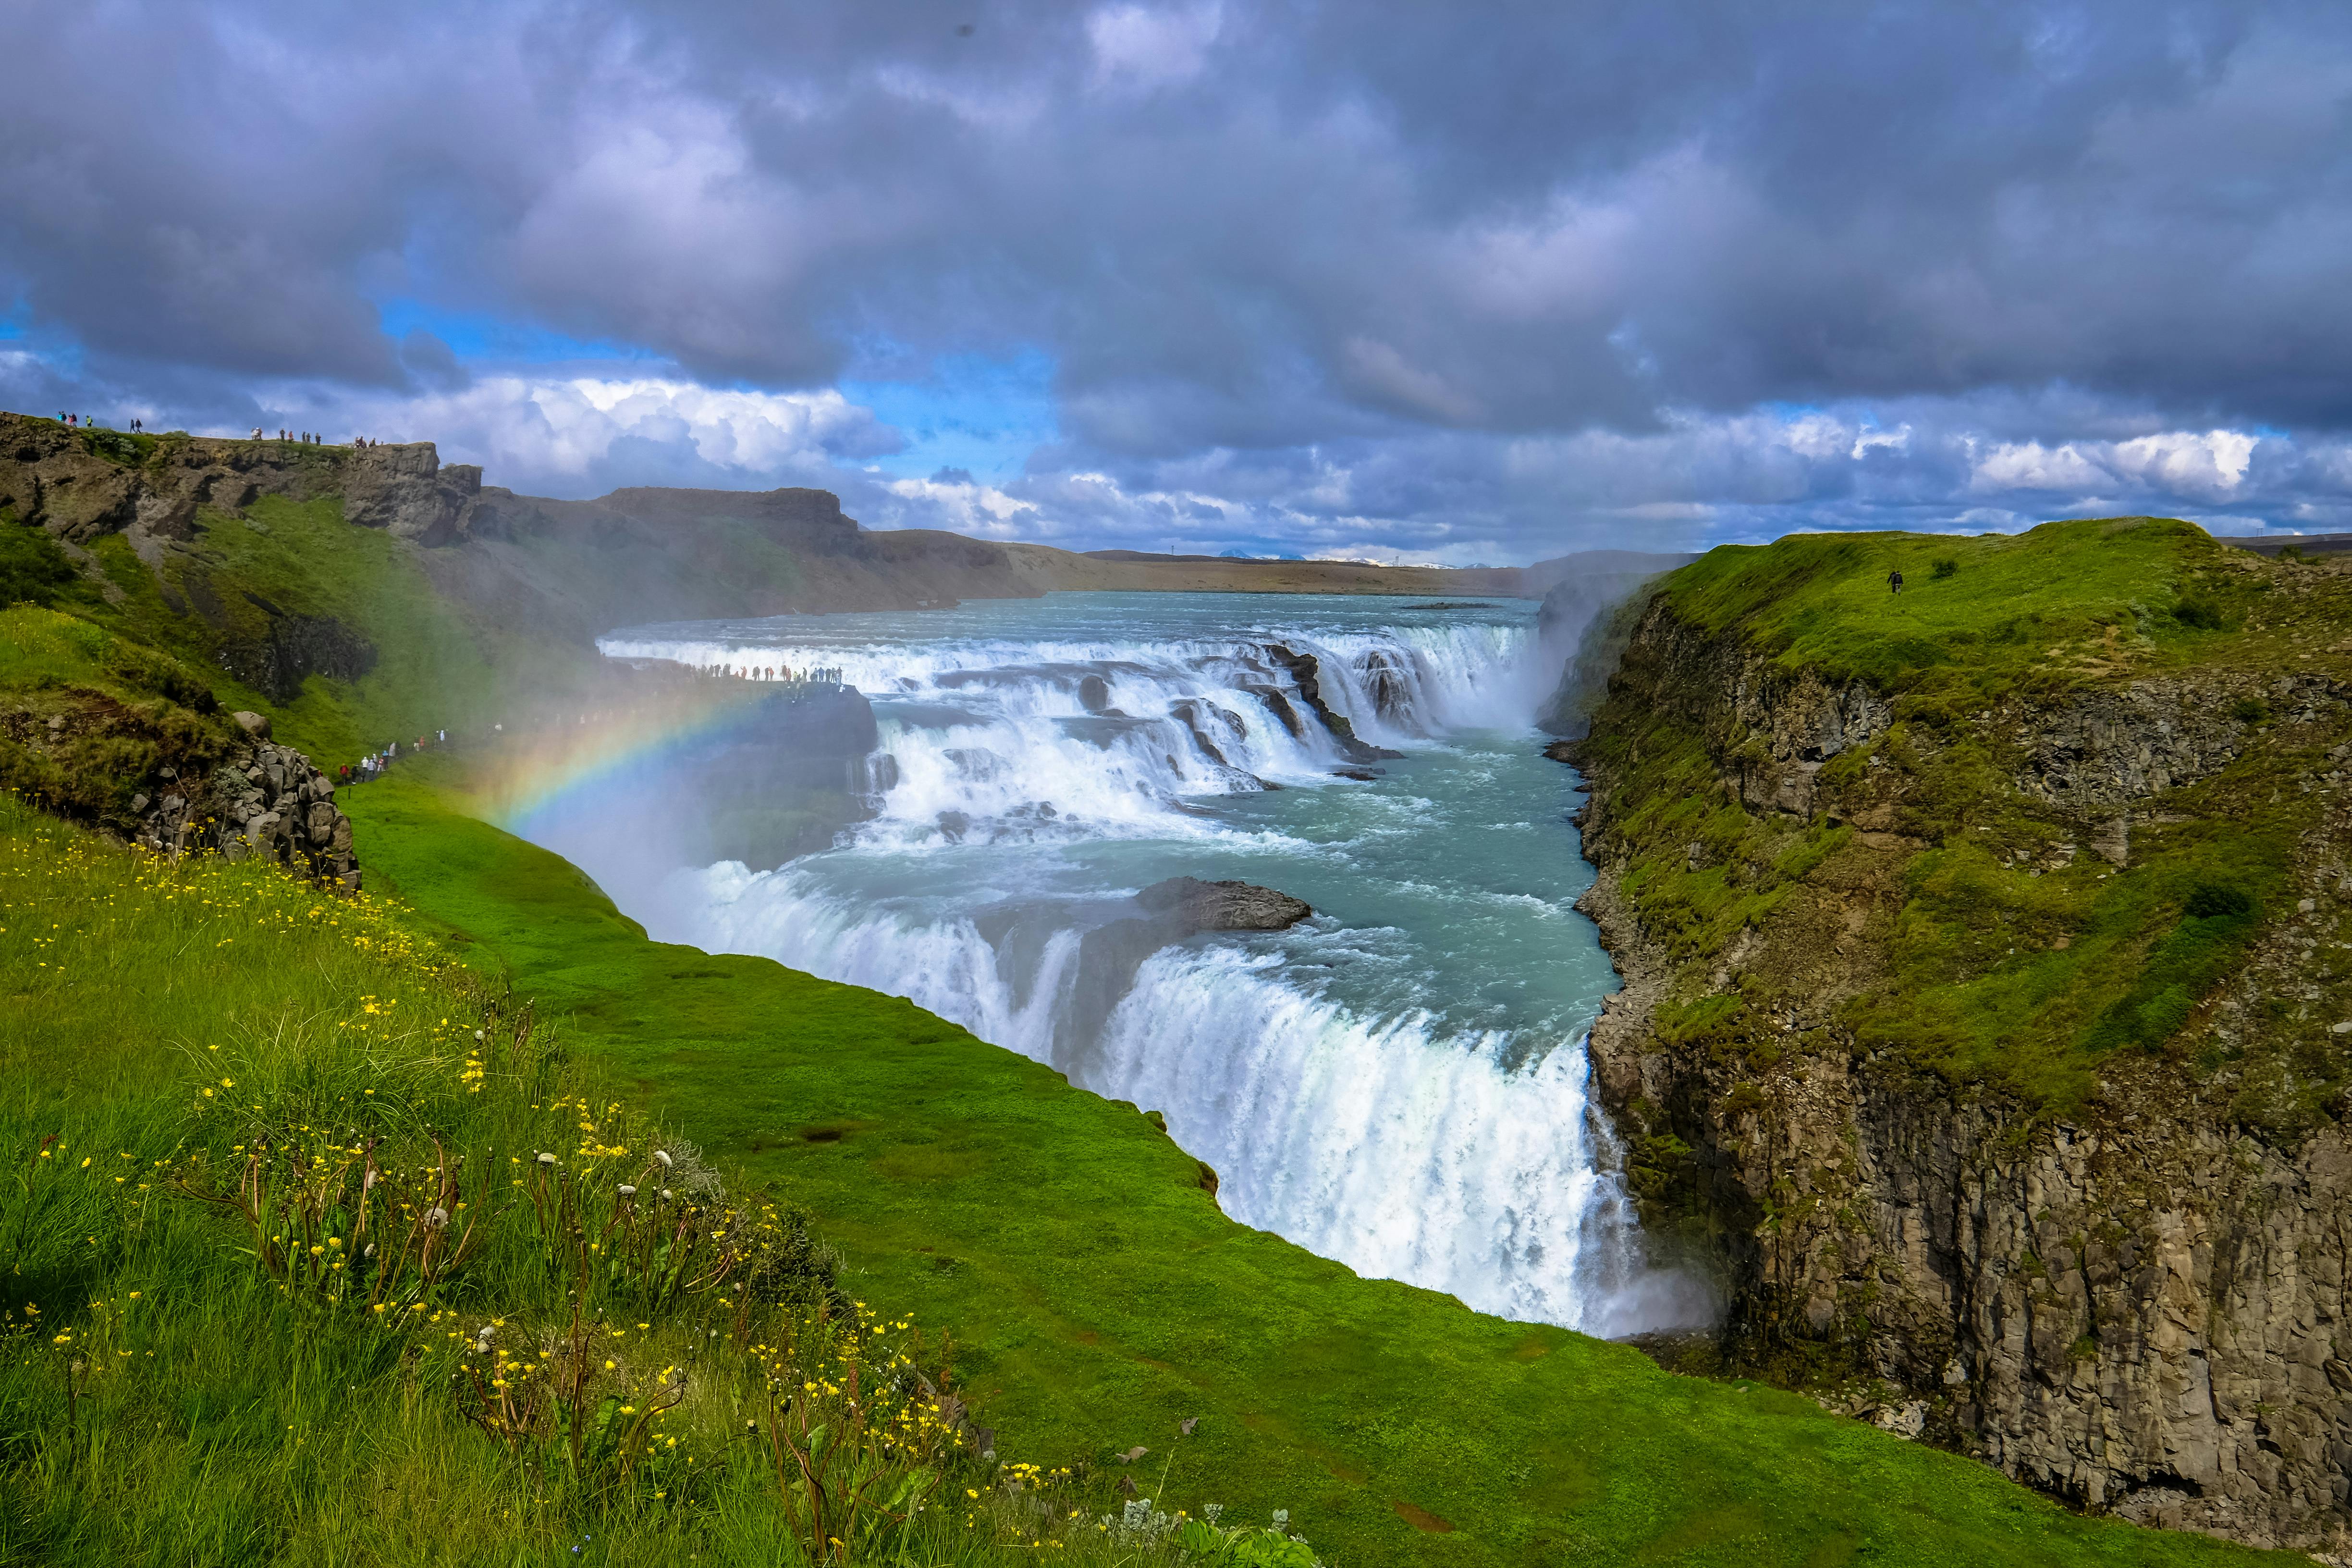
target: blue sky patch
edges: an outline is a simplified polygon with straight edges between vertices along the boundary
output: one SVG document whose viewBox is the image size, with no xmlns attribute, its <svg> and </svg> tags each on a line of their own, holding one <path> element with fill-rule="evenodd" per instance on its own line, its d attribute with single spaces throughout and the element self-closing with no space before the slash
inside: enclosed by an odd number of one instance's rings
<svg viewBox="0 0 2352 1568">
<path fill-rule="evenodd" d="M 444 310 L 413 299 L 395 298 L 376 301 L 383 332 L 397 341 L 418 330 L 434 335 L 468 366 L 561 363 L 591 361 L 620 362 L 641 373 L 648 362 L 668 363 L 667 358 L 635 345 L 606 340 L 581 340 L 530 322 L 511 321 L 486 313 Z"/>
<path fill-rule="evenodd" d="M 908 444 L 900 452 L 873 460 L 871 466 L 898 478 L 924 478 L 944 469 L 962 469 L 982 483 L 1001 483 L 1020 474 L 1034 448 L 1059 437 L 1057 413 L 1052 388 L 1055 363 L 1050 355 L 1033 349 L 1003 360 L 973 353 L 942 356 L 932 362 L 931 374 L 920 381 L 842 380 L 838 390 L 853 402 L 872 409 L 877 418 L 898 429 Z"/>
</svg>

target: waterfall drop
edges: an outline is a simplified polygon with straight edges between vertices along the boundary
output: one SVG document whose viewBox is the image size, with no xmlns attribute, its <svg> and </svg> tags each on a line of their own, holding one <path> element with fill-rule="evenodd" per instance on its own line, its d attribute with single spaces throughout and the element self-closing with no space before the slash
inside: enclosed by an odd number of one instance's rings
<svg viewBox="0 0 2352 1568">
<path fill-rule="evenodd" d="M 1483 1310 L 1612 1334 L 1698 1321 L 1705 1300 L 1645 1270 L 1611 1132 L 1588 1101 L 1584 1037 L 1615 977 L 1573 900 L 1591 879 L 1568 822 L 1575 777 L 1537 755 L 1530 717 L 1556 681 L 1562 650 L 1545 645 L 1530 603 L 1435 606 L 1414 601 L 1226 595 L 1061 595 L 938 612 L 637 628 L 604 638 L 607 655 L 708 668 L 828 668 L 871 702 L 877 742 L 860 775 L 869 817 L 833 848 L 759 871 L 735 861 L 678 869 L 623 900 L 661 938 L 766 956 L 824 976 L 897 994 L 1064 1072 L 1083 1088 L 1162 1111 L 1172 1137 L 1218 1171 L 1226 1212 L 1360 1270 L 1448 1291 Z M 1180 936 L 1141 917 L 1137 890 L 1175 875 L 1238 879 L 1306 899 L 1315 917 L 1283 931 Z M 518 826 L 598 874 L 599 836 L 551 811 Z"/>
</svg>

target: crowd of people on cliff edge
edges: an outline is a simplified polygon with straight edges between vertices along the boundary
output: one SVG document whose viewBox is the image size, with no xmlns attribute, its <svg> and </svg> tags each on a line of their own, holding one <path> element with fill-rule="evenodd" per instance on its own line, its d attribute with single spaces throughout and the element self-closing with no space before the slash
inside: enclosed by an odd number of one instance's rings
<svg viewBox="0 0 2352 1568">
<path fill-rule="evenodd" d="M 326 444 L 324 437 L 319 433 L 296 431 L 281 427 L 276 435 L 278 442 L 316 446 Z M 367 437 L 354 437 L 350 444 L 354 449 L 366 449 L 381 445 L 380 441 Z M 256 426 L 252 431 L 251 439 L 257 443 L 267 438 L 263 427 Z"/>
<path fill-rule="evenodd" d="M 276 434 L 279 442 L 314 446 L 326 445 L 326 439 L 321 433 L 299 431 L 281 427 Z M 60 411 L 57 417 L 58 423 L 70 429 L 98 430 L 103 427 L 94 416 Z M 349 444 L 356 449 L 367 449 L 381 446 L 380 439 L 356 435 Z M 134 416 L 126 421 L 124 427 L 129 433 L 146 434 L 143 418 Z M 257 444 L 267 438 L 264 427 L 254 426 L 249 438 Z"/>
<path fill-rule="evenodd" d="M 823 685 L 843 685 L 843 671 L 837 667 L 820 667 L 796 671 L 786 666 L 768 666 L 714 664 L 689 668 L 699 677 Z"/>
<path fill-rule="evenodd" d="M 446 729 L 437 729 L 429 736 L 421 734 L 404 751 L 402 743 L 395 741 L 362 756 L 357 763 L 343 764 L 338 769 L 337 781 L 339 785 L 362 784 L 377 780 L 397 761 L 436 749 L 446 749 L 450 743 Z M 502 722 L 488 726 L 487 735 L 497 736 L 505 733 Z"/>
</svg>

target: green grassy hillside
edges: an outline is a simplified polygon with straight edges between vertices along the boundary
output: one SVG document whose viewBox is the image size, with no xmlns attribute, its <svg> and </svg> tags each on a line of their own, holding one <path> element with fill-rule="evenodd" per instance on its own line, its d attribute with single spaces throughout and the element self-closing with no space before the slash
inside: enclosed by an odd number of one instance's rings
<svg viewBox="0 0 2352 1568">
<path fill-rule="evenodd" d="M 950 1393 L 962 1386 L 951 1342 L 854 1296 L 802 1215 L 746 1191 L 568 1052 L 564 1029 L 479 983 L 425 923 L 396 900 L 331 898 L 262 866 L 163 858 L 101 844 L 0 795 L 0 978 L 15 1002 L 0 1024 L 0 1562 L 244 1564 L 883 1561 L 982 1566 L 1032 1559 L 1043 1542 L 1066 1561 L 1297 1563 L 1310 1556 L 1284 1532 L 1147 1514 L 1130 1526 L 1107 1479 L 996 1462 Z"/>
<path fill-rule="evenodd" d="M 125 704 L 161 722 L 166 707 L 201 718 L 225 709 L 269 714 L 280 739 L 330 767 L 431 729 L 484 726 L 536 702 L 572 701 L 599 689 L 599 673 L 584 650 L 518 638 L 492 619 L 468 614 L 435 593 L 417 549 L 383 532 L 346 526 L 335 497 L 300 502 L 263 496 L 238 516 L 206 511 L 196 540 L 148 563 L 117 533 L 91 542 L 89 573 L 79 574 L 39 531 L 0 520 L 0 537 L 68 573 L 16 584 L 23 595 L 0 610 L 0 689 L 40 718 L 79 710 L 94 731 L 121 729 Z M 281 700 L 236 673 L 266 661 L 272 628 L 289 616 L 331 626 L 366 649 L 364 672 L 310 676 Z M 42 792 L 44 777 L 14 732 L 0 732 L 0 783 Z M 91 800 L 129 792 L 145 770 L 126 758 L 91 759 Z M 155 754 L 183 763 L 191 734 Z"/>
<path fill-rule="evenodd" d="M 1894 533 L 1790 535 L 1763 546 L 1721 546 L 1664 580 L 1663 594 L 1679 618 L 1707 632 L 1731 632 L 1790 667 L 1860 679 L 1904 694 L 1907 715 L 1932 716 L 1931 698 L 1963 703 L 2021 687 L 2049 692 L 2125 669 L 2151 674 L 2187 667 L 2268 669 L 2315 652 L 2305 634 L 2337 624 L 2336 594 L 2309 595 L 2337 581 L 2324 569 L 2281 565 L 2219 543 L 2193 523 L 2137 517 L 2050 523 L 2020 535 L 1943 536 Z M 1888 577 L 1899 571 L 1906 587 L 1893 594 Z"/>
<path fill-rule="evenodd" d="M 356 908 L 292 889 L 256 868 L 161 868 L 8 806 L 0 817 L 11 873 L 0 916 L 0 1310 L 9 1314 L 0 1394 L 0 1561 L 474 1563 L 657 1559 L 774 1562 L 796 1505 L 742 1457 L 704 1490 L 596 1479 L 549 1433 L 510 1442 L 467 1415 L 431 1335 L 393 1342 L 362 1306 L 264 1267 L 268 1247 L 232 1214 L 129 1175 L 250 1158 L 257 1132 L 330 1139 L 335 1160 L 378 1133 L 421 1168 L 436 1135 L 486 1164 L 553 1139 L 555 1103 L 594 1105 L 580 1149 L 690 1139 L 741 1202 L 804 1208 L 845 1258 L 842 1290 L 952 1359 L 1001 1458 L 1090 1476 L 1055 1496 L 1093 1516 L 1125 1473 L 1149 1496 L 1259 1517 L 1282 1507 L 1332 1563 L 2190 1563 L 2252 1560 L 2239 1548 L 2074 1517 L 1970 1462 L 1895 1439 L 1761 1386 L 1670 1377 L 1633 1350 L 1471 1313 L 1446 1297 L 1369 1280 L 1222 1216 L 1196 1164 L 1147 1121 L 906 1004 L 755 961 L 652 943 L 572 867 L 465 815 L 462 779 L 425 770 L 348 795 L 374 892 Z M 534 657 L 436 599 L 410 546 L 344 537 L 310 511 L 209 524 L 208 578 L 342 618 L 391 657 L 351 681 L 315 676 L 287 703 L 218 679 L 220 700 L 272 713 L 284 737 L 326 749 L 390 723 L 420 728 Z M 116 601 L 58 595 L 49 612 L 12 612 L 28 650 L 6 700 L 26 710 L 100 691 L 109 637 L 194 676 L 220 630 L 122 568 Z M 496 1313 L 531 1328 L 545 1373 L 570 1309 L 534 1211 L 509 1201 L 481 1268 L 415 1294 L 471 1331 Z M 1046 1539 L 999 1468 L 957 1469 L 976 1510 L 966 1533 L 901 1539 L 908 1561 L 961 1561 L 1015 1529 Z M 513 1019 L 525 1005 L 560 1053 L 483 1063 L 489 1110 L 472 1105 L 467 1020 Z M 703 1374 L 702 1452 L 717 1461 L 759 1383 L 739 1363 Z M 647 1368 L 713 1320 L 647 1314 Z M 207 1109 L 257 1084 L 267 1089 L 243 1121 Z M 435 1019 L 374 1044 L 387 1015 Z M 400 1088 L 399 1117 L 356 1107 Z M 895 1547 L 865 1539 L 857 1561 L 893 1561 Z M 1064 1555 L 1102 1546 L 1063 1524 Z"/>
<path fill-rule="evenodd" d="M 1631 910 L 1681 977 L 1657 1019 L 1674 1038 L 1737 1041 L 1778 1036 L 1771 1016 L 1831 996 L 1862 1043 L 1959 1081 L 1990 1081 L 2038 1106 L 2078 1110 L 2116 1053 L 2175 1057 L 2192 1074 L 2243 1081 L 2242 1114 L 2273 1132 L 2304 1131 L 2352 1083 L 2352 1057 L 2336 1036 L 2314 1045 L 2298 1024 L 2339 1016 L 2332 975 L 2313 977 L 2329 992 L 2259 1019 L 2226 1047 L 2199 1030 L 2198 1004 L 2247 961 L 2267 922 L 2283 914 L 2327 801 L 2311 787 L 2345 736 L 2339 710 L 2310 694 L 2352 668 L 2352 579 L 2332 566 L 2266 561 L 2175 521 L 2131 519 L 2052 523 L 2018 537 L 1813 536 L 1717 550 L 1664 581 L 1657 610 L 1686 631 L 1795 675 L 1861 683 L 1888 705 L 1892 723 L 1821 766 L 1805 811 L 1760 810 L 1738 782 L 1788 771 L 1766 729 L 1733 715 L 1730 692 L 1633 657 L 1580 760 L 1610 780 L 1612 806 L 1600 828 Z M 2158 801 L 2073 805 L 2023 794 L 2019 781 L 2131 718 L 2128 690 L 2157 692 L 2165 726 L 2233 750 L 2228 763 L 2187 774 Z M 1775 948 L 1748 948 L 1736 994 L 1712 977 L 1721 955 L 1776 918 L 1805 931 Z M 2129 817 L 2127 862 L 2089 852 L 2094 836 Z M 1833 958 L 1831 933 L 1879 956 L 1871 963 Z M 1830 915 L 1873 910 L 1867 928 L 1847 932 Z"/>
</svg>

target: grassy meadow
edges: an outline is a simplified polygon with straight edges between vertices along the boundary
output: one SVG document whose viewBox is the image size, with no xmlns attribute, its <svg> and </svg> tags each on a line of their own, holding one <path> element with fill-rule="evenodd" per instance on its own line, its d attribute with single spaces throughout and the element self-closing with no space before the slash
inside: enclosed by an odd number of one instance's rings
<svg viewBox="0 0 2352 1568">
<path fill-rule="evenodd" d="M 486 986 L 396 901 L 330 898 L 264 868 L 163 858 L 108 845 L 0 799 L 0 967 L 15 1004 L 1 1040 L 9 1086 L 0 1124 L 0 1562 L 517 1563 L 557 1561 L 987 1563 L 1031 1560 L 1309 1563 L 1313 1553 L 1283 1532 L 1129 1506 L 1106 1472 L 1023 1464 L 967 1414 L 952 1338 L 848 1293 L 834 1254 L 798 1211 L 740 1192 L 689 1143 L 569 1058 L 562 1029 Z"/>
</svg>

